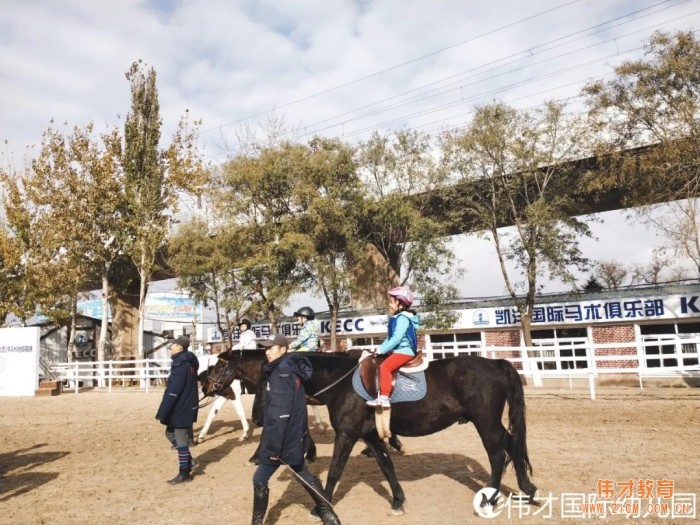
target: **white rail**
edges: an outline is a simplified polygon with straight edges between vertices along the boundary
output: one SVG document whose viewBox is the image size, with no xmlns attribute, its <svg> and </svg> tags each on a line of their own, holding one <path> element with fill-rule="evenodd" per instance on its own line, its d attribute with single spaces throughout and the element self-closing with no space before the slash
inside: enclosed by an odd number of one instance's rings
<svg viewBox="0 0 700 525">
<path fill-rule="evenodd" d="M 542 378 L 568 379 L 569 387 L 573 388 L 573 379 L 588 379 L 591 399 L 595 399 L 595 379 L 601 376 L 625 374 L 638 378 L 640 389 L 644 389 L 643 378 L 700 378 L 700 352 L 700 337 L 681 339 L 598 344 L 586 342 L 581 342 L 573 346 L 569 343 L 559 345 L 526 347 L 514 346 L 459 347 L 459 343 L 448 343 L 434 344 L 425 349 L 424 353 L 429 360 L 433 360 L 435 354 L 450 355 L 472 354 L 492 359 L 503 358 L 512 362 L 520 374 L 533 382 L 534 386 L 542 386 Z M 79 362 L 55 364 L 50 367 L 60 380 L 65 381 L 78 393 L 80 382 L 112 391 L 115 380 L 128 381 L 138 381 L 141 388 L 148 392 L 152 381 L 163 381 L 169 376 L 170 360 L 135 360 Z M 648 354 L 646 348 L 656 348 L 659 354 Z M 659 366 L 648 366 L 649 361 L 658 361 Z M 666 366 L 666 362 L 674 362 L 674 366 Z M 562 352 L 573 355 L 561 356 Z"/>
<path fill-rule="evenodd" d="M 170 360 L 140 359 L 131 360 L 74 362 L 54 364 L 50 367 L 60 381 L 66 381 L 78 394 L 81 381 L 86 386 L 96 386 L 100 388 L 107 388 L 111 394 L 114 381 L 120 381 L 123 388 L 126 381 L 138 381 L 139 385 L 148 394 L 152 381 L 163 382 L 169 376 Z"/>
</svg>

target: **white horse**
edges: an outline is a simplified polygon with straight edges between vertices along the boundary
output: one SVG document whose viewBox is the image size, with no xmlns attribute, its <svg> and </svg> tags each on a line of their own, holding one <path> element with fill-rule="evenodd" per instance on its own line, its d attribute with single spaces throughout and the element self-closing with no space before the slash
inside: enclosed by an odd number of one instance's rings
<svg viewBox="0 0 700 525">
<path fill-rule="evenodd" d="M 199 433 L 195 441 L 200 444 L 204 440 L 212 422 L 221 408 L 225 405 L 227 400 L 230 400 L 241 422 L 243 432 L 238 441 L 244 441 L 250 437 L 250 428 L 241 399 L 242 388 L 240 380 L 234 380 L 229 388 L 224 391 L 222 395 L 217 395 L 214 400 L 208 414 L 207 419 L 203 427 Z M 208 370 L 210 367 L 215 365 L 218 358 L 216 355 L 206 355 L 199 359 L 200 364 L 198 374 Z"/>
</svg>

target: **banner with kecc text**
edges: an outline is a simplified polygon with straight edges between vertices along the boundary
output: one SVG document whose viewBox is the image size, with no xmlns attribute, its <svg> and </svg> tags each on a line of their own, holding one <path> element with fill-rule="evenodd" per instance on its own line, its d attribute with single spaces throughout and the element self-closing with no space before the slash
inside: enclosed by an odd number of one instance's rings
<svg viewBox="0 0 700 525">
<path fill-rule="evenodd" d="M 40 327 L 14 327 L 12 328 L 0 328 L 0 396 L 34 396 L 39 383 L 39 359 Z"/>
</svg>

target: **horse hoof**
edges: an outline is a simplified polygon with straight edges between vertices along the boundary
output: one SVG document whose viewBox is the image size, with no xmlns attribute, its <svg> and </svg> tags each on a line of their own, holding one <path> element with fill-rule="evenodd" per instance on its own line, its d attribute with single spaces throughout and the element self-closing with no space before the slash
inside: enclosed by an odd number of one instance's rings
<svg viewBox="0 0 700 525">
<path fill-rule="evenodd" d="M 394 509 L 394 508 L 391 509 L 392 515 L 398 516 L 406 514 L 403 508 L 404 507 L 402 507 Z"/>
</svg>

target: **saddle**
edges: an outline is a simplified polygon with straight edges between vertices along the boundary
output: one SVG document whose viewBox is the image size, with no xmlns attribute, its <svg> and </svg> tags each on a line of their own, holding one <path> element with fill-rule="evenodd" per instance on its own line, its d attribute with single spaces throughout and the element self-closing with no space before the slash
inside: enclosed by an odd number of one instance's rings
<svg viewBox="0 0 700 525">
<path fill-rule="evenodd" d="M 379 365 L 389 356 L 383 356 L 373 355 L 368 352 L 364 352 L 360 358 L 359 369 L 359 374 L 363 385 L 368 394 L 375 398 L 377 397 L 378 393 L 377 387 L 378 383 Z M 423 361 L 423 353 L 419 350 L 414 358 L 392 373 L 392 390 L 397 378 L 398 373 L 405 373 L 407 374 L 420 372 L 427 368 L 427 361 Z"/>
</svg>

